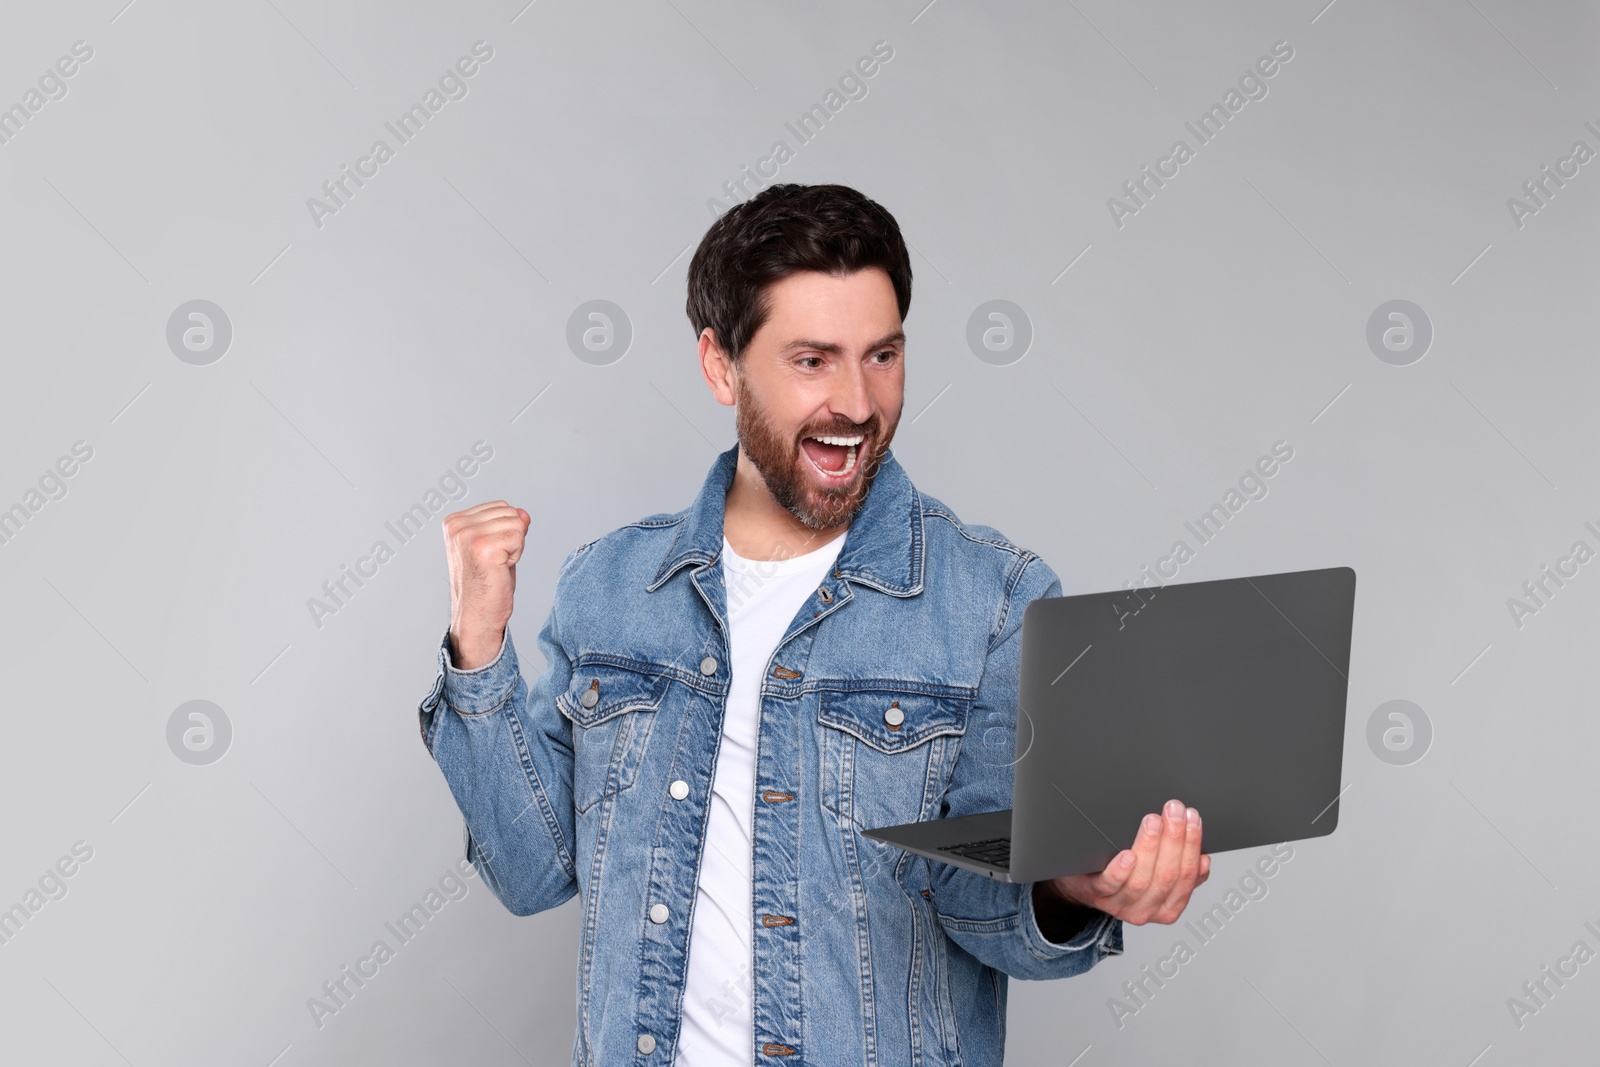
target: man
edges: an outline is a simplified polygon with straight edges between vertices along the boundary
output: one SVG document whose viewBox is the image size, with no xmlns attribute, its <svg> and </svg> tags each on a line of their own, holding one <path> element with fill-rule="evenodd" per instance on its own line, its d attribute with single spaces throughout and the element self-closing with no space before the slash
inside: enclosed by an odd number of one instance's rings
<svg viewBox="0 0 1600 1067">
<path fill-rule="evenodd" d="M 689 509 L 646 517 L 574 549 L 562 563 L 552 608 L 537 640 L 549 666 L 527 687 L 507 627 L 530 512 L 495 500 L 445 520 L 453 603 L 436 685 L 420 706 L 422 735 L 466 818 L 467 854 L 507 909 L 529 915 L 583 893 L 575 1065 L 1000 1064 L 1004 1045 L 1007 980 L 1074 976 L 1122 949 L 1122 922 L 1175 922 L 1208 869 L 1197 812 L 1173 800 L 1103 872 L 1020 886 L 936 863 L 862 836 L 874 826 L 1002 809 L 1010 804 L 1022 612 L 1028 601 L 1062 591 L 1043 559 L 916 490 L 889 450 L 902 410 L 911 268 L 896 222 L 882 207 L 848 187 L 777 184 L 724 214 L 706 234 L 689 268 L 688 316 L 698 334 L 701 371 L 718 402 L 735 407 L 738 445 L 719 456 Z"/>
</svg>

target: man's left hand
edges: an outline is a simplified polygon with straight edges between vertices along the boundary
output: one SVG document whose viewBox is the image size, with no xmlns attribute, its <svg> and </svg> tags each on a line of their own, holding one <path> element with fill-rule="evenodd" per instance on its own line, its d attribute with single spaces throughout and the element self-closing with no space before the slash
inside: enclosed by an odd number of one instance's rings
<svg viewBox="0 0 1600 1067">
<path fill-rule="evenodd" d="M 1164 816 L 1153 813 L 1145 815 L 1132 847 L 1119 853 L 1104 870 L 1096 874 L 1080 874 L 1053 879 L 1040 885 L 1067 903 L 1097 910 L 1137 926 L 1150 922 L 1172 924 L 1181 916 L 1194 889 L 1209 878 L 1210 856 L 1201 852 L 1201 826 L 1198 812 L 1174 798 L 1164 806 Z"/>
</svg>

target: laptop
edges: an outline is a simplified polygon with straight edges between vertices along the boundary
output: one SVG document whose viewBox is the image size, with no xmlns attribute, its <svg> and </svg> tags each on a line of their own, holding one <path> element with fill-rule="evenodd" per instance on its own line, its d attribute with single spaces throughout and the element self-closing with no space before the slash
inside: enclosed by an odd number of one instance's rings
<svg viewBox="0 0 1600 1067">
<path fill-rule="evenodd" d="M 1175 796 L 1202 814 L 1202 849 L 1210 854 L 1331 834 L 1338 820 L 1355 583 L 1354 569 L 1339 567 L 1038 599 L 1024 609 L 1012 809 L 865 830 L 865 836 L 1003 881 L 1024 882 L 1102 870 L 1122 849 L 1132 846 L 1141 818 Z"/>
</svg>

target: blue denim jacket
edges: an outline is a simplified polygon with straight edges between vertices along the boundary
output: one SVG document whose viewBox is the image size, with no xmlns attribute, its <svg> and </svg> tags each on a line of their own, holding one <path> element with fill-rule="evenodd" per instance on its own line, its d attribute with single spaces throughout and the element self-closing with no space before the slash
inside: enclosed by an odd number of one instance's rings
<svg viewBox="0 0 1600 1067">
<path fill-rule="evenodd" d="M 753 961 L 727 961 L 730 978 L 750 968 L 755 1065 L 999 1065 L 1004 1048 L 1007 980 L 1073 976 L 1123 949 L 1121 923 L 1101 913 L 1068 943 L 1049 942 L 1036 924 L 1030 889 L 931 861 L 862 836 L 862 829 L 1010 807 L 1023 606 L 1062 590 L 1052 569 L 990 527 L 964 524 L 940 501 L 917 491 L 889 451 L 829 574 L 801 608 L 770 659 L 761 695 L 753 822 Z M 503 904 L 518 916 L 553 908 L 581 892 L 582 918 L 574 1066 L 667 1065 L 674 1061 L 685 989 L 688 941 L 721 722 L 730 676 L 722 548 L 724 501 L 736 464 L 737 446 L 719 455 L 694 503 L 682 512 L 649 516 L 574 549 L 562 563 L 551 611 L 536 639 L 548 666 L 529 687 L 508 634 L 496 661 L 470 672 L 455 669 L 442 642 L 439 677 L 419 708 L 422 737 L 466 818 L 466 854 Z"/>
</svg>

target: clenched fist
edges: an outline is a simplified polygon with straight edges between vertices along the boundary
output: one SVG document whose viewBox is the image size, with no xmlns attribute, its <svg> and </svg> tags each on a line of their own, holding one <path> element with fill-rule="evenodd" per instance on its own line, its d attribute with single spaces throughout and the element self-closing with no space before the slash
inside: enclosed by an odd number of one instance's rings
<svg viewBox="0 0 1600 1067">
<path fill-rule="evenodd" d="M 522 553 L 531 519 L 527 512 L 502 500 L 481 504 L 447 516 L 443 523 L 451 587 L 451 621 L 449 633 L 453 663 L 457 669 L 469 670 L 486 665 L 497 657 L 513 607 L 515 566 Z"/>
</svg>

